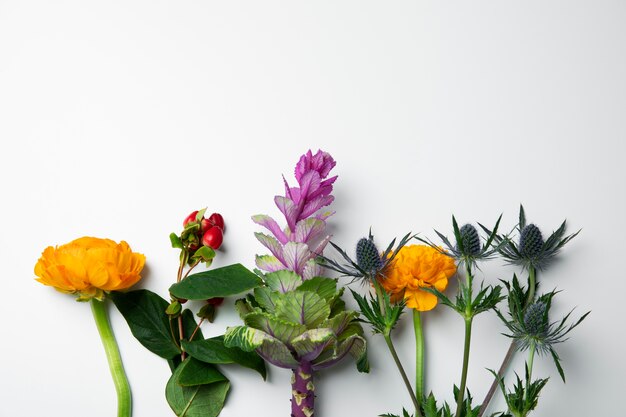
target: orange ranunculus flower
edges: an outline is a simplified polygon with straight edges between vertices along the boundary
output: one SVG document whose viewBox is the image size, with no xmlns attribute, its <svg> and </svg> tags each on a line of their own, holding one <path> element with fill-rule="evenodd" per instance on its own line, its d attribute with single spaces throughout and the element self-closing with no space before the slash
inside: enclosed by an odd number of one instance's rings
<svg viewBox="0 0 626 417">
<path fill-rule="evenodd" d="M 448 280 L 456 271 L 456 266 L 453 259 L 441 253 L 436 249 L 426 245 L 412 245 L 402 247 L 396 256 L 392 264 L 387 270 L 384 277 L 379 278 L 382 286 L 390 295 L 391 301 L 396 302 L 404 298 L 408 307 L 421 311 L 427 311 L 432 309 L 436 306 L 438 301 L 436 296 L 422 289 L 426 287 L 431 287 L 443 292 L 448 284 Z"/>
<path fill-rule="evenodd" d="M 141 279 L 140 273 L 145 263 L 145 255 L 132 252 L 128 244 L 124 241 L 117 243 L 111 240 L 91 237 L 82 237 L 64 245 L 46 248 L 35 266 L 35 273 L 37 280 L 45 285 L 52 286 L 62 292 L 79 294 L 79 300 L 87 300 L 93 298 L 103 299 L 104 292 L 127 289 Z"/>
</svg>

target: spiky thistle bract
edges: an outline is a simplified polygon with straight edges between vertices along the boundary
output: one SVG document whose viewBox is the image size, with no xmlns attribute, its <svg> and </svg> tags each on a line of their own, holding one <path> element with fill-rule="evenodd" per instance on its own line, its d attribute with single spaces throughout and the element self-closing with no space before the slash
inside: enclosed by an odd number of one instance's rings
<svg viewBox="0 0 626 417">
<path fill-rule="evenodd" d="M 432 392 L 425 398 L 421 405 L 421 410 L 424 417 L 452 417 L 455 415 L 454 411 L 446 401 L 440 407 L 438 404 Z M 468 389 L 465 398 L 460 415 L 463 417 L 477 417 L 479 410 L 479 406 L 472 406 L 473 397 Z M 388 413 L 380 415 L 379 417 L 413 417 L 413 414 L 409 414 L 404 408 L 401 415 Z M 454 397 L 458 396 L 459 388 L 455 385 L 453 388 Z"/>
<path fill-rule="evenodd" d="M 474 267 L 478 261 L 490 259 L 505 245 L 506 239 L 498 239 L 497 233 L 502 216 L 501 214 L 491 231 L 478 222 L 478 224 L 488 235 L 483 239 L 476 228 L 471 224 L 465 224 L 460 228 L 454 215 L 452 218 L 453 232 L 455 240 L 454 244 L 442 233 L 436 230 L 435 232 L 443 243 L 446 249 L 443 249 L 431 240 L 418 238 L 422 242 L 431 246 L 437 249 L 441 252 L 456 259 L 461 264 L 467 264 Z"/>
<path fill-rule="evenodd" d="M 346 251 L 331 241 L 330 244 L 341 256 L 345 262 L 341 263 L 324 256 L 318 258 L 321 265 L 344 276 L 352 277 L 355 280 L 361 280 L 365 284 L 371 284 L 378 278 L 384 278 L 385 271 L 393 262 L 396 255 L 402 247 L 404 247 L 414 236 L 409 232 L 401 239 L 395 247 L 396 239 L 394 238 L 382 253 L 378 253 L 373 236 L 370 230 L 367 238 L 363 238 L 358 241 L 356 247 L 356 259 L 354 260 L 348 255 Z"/>
<path fill-rule="evenodd" d="M 510 333 L 504 335 L 513 339 L 519 351 L 533 349 L 541 355 L 550 354 L 561 377 L 565 381 L 564 372 L 560 363 L 560 359 L 555 349 L 555 345 L 568 340 L 567 335 L 585 319 L 590 312 L 585 313 L 577 321 L 572 324 L 568 322 L 573 310 L 568 313 L 560 320 L 550 322 L 549 315 L 553 298 L 558 292 L 554 291 L 544 294 L 535 301 L 524 308 L 527 293 L 519 284 L 515 276 L 511 284 L 503 281 L 508 291 L 508 319 L 496 308 L 496 313 L 506 326 Z"/>
<path fill-rule="evenodd" d="M 540 270 L 544 270 L 567 243 L 577 236 L 580 231 L 566 236 L 566 221 L 564 220 L 556 231 L 552 232 L 545 240 L 539 227 L 534 224 L 527 224 L 524 208 L 520 204 L 519 221 L 514 230 L 519 234 L 519 238 L 517 242 L 503 235 L 498 235 L 495 239 L 501 246 L 499 252 L 505 258 L 508 263 L 520 266 L 527 270 L 534 268 Z"/>
<path fill-rule="evenodd" d="M 516 373 L 516 381 L 513 387 L 512 391 L 507 391 L 503 379 L 490 369 L 490 371 L 496 378 L 505 399 L 509 413 L 499 413 L 497 417 L 525 417 L 537 407 L 540 392 L 547 383 L 550 378 L 530 380 L 530 372 L 527 364 L 525 366 L 525 379 L 523 382 Z"/>
</svg>

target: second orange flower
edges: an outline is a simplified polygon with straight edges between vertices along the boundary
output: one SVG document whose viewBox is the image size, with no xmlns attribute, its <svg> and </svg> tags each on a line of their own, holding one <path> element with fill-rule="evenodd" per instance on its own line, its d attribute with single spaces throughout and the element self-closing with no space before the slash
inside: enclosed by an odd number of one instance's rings
<svg viewBox="0 0 626 417">
<path fill-rule="evenodd" d="M 396 256 L 392 265 L 386 270 L 385 277 L 378 278 L 383 287 L 390 295 L 392 303 L 405 299 L 407 307 L 420 311 L 432 310 L 437 304 L 437 297 L 433 294 L 424 290 L 423 288 L 435 288 L 442 293 L 447 287 L 449 278 L 456 273 L 456 265 L 452 258 L 441 253 L 437 249 L 424 245 L 412 245 L 402 247 Z"/>
</svg>

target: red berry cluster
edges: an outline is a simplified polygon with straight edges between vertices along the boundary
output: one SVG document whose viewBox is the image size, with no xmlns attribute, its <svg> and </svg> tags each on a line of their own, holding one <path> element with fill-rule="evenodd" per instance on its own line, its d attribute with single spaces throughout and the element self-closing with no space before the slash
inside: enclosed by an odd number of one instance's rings
<svg viewBox="0 0 626 417">
<path fill-rule="evenodd" d="M 212 213 L 208 218 L 204 217 L 200 221 L 199 237 L 202 244 L 216 250 L 222 245 L 224 229 L 224 220 L 221 214 L 217 213 Z M 198 211 L 194 211 L 187 216 L 182 225 L 185 227 L 192 222 L 197 222 Z"/>
</svg>

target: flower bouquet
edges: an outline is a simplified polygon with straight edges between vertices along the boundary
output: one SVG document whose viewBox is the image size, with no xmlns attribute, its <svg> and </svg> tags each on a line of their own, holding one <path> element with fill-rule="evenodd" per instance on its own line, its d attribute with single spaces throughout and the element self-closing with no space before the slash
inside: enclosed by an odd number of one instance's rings
<svg viewBox="0 0 626 417">
<path fill-rule="evenodd" d="M 552 260 L 578 233 L 565 235 L 565 222 L 545 240 L 537 225 L 527 224 L 524 209 L 520 206 L 519 221 L 510 233 L 501 233 L 501 216 L 492 227 L 469 224 L 460 227 L 452 216 L 453 240 L 436 230 L 437 241 L 408 233 L 379 251 L 371 231 L 357 242 L 354 258 L 327 236 L 327 223 L 333 212 L 326 209 L 334 200 L 332 193 L 337 176 L 329 176 L 336 164 L 328 152 L 307 152 L 298 160 L 294 172 L 297 186 L 291 186 L 284 178 L 285 193 L 273 199 L 284 220 L 283 224 L 268 215 L 252 215 L 252 221 L 267 231 L 254 233 L 257 239 L 269 253 L 256 255 L 253 271 L 239 264 L 210 269 L 224 239 L 225 223 L 220 213 L 206 214 L 206 209 L 194 211 L 182 221 L 182 231 L 169 235 L 171 246 L 179 252 L 178 270 L 165 298 L 147 289 L 129 290 L 139 279 L 146 257 L 130 250 L 128 243 L 85 237 L 64 245 L 45 249 L 34 270 L 40 282 L 90 302 L 111 369 L 118 396 L 118 417 L 129 417 L 132 413 L 130 389 L 103 303 L 111 299 L 135 337 L 147 350 L 164 359 L 172 374 L 164 383 L 167 402 L 176 417 L 213 417 L 219 415 L 226 404 L 232 382 L 223 371 L 230 366 L 240 366 L 256 372 L 266 379 L 268 363 L 291 373 L 290 401 L 292 417 L 313 417 L 315 413 L 317 375 L 350 356 L 361 373 L 370 371 L 363 323 L 384 340 L 408 395 L 409 411 L 400 405 L 402 417 L 438 417 L 527 416 L 537 407 L 539 396 L 549 379 L 533 376 L 535 357 L 550 357 L 564 382 L 565 372 L 556 349 L 590 313 L 573 320 L 571 314 L 554 321 L 551 310 L 559 291 L 540 292 L 539 277 L 548 270 Z M 441 402 L 428 387 L 425 372 L 425 333 L 421 322 L 440 304 L 461 317 L 464 324 L 464 346 L 459 352 L 459 382 L 452 386 L 454 403 Z M 498 316 L 512 345 L 493 377 L 493 382 L 482 403 L 475 403 L 468 386 L 474 317 L 484 313 Z M 410 377 L 394 344 L 398 323 L 405 311 L 411 311 L 415 342 L 415 378 Z M 225 329 L 223 335 L 205 338 L 201 329 L 214 321 L 225 297 L 239 297 L 234 304 L 242 324 Z M 516 268 L 511 279 L 488 285 L 480 276 L 479 263 L 498 257 Z M 513 356 L 519 352 L 528 355 L 512 386 L 506 375 Z M 506 409 L 486 414 L 498 388 L 504 397 Z M 362 286 L 349 289 L 359 311 L 348 309 L 343 296 L 345 288 L 356 281 Z M 446 293 L 450 280 L 457 276 L 459 284 L 455 297 Z M 327 246 L 334 248 L 333 256 L 324 253 Z M 258 404 L 269 412 L 272 404 Z M 525 281 L 518 278 L 518 272 L 528 277 Z"/>
</svg>

